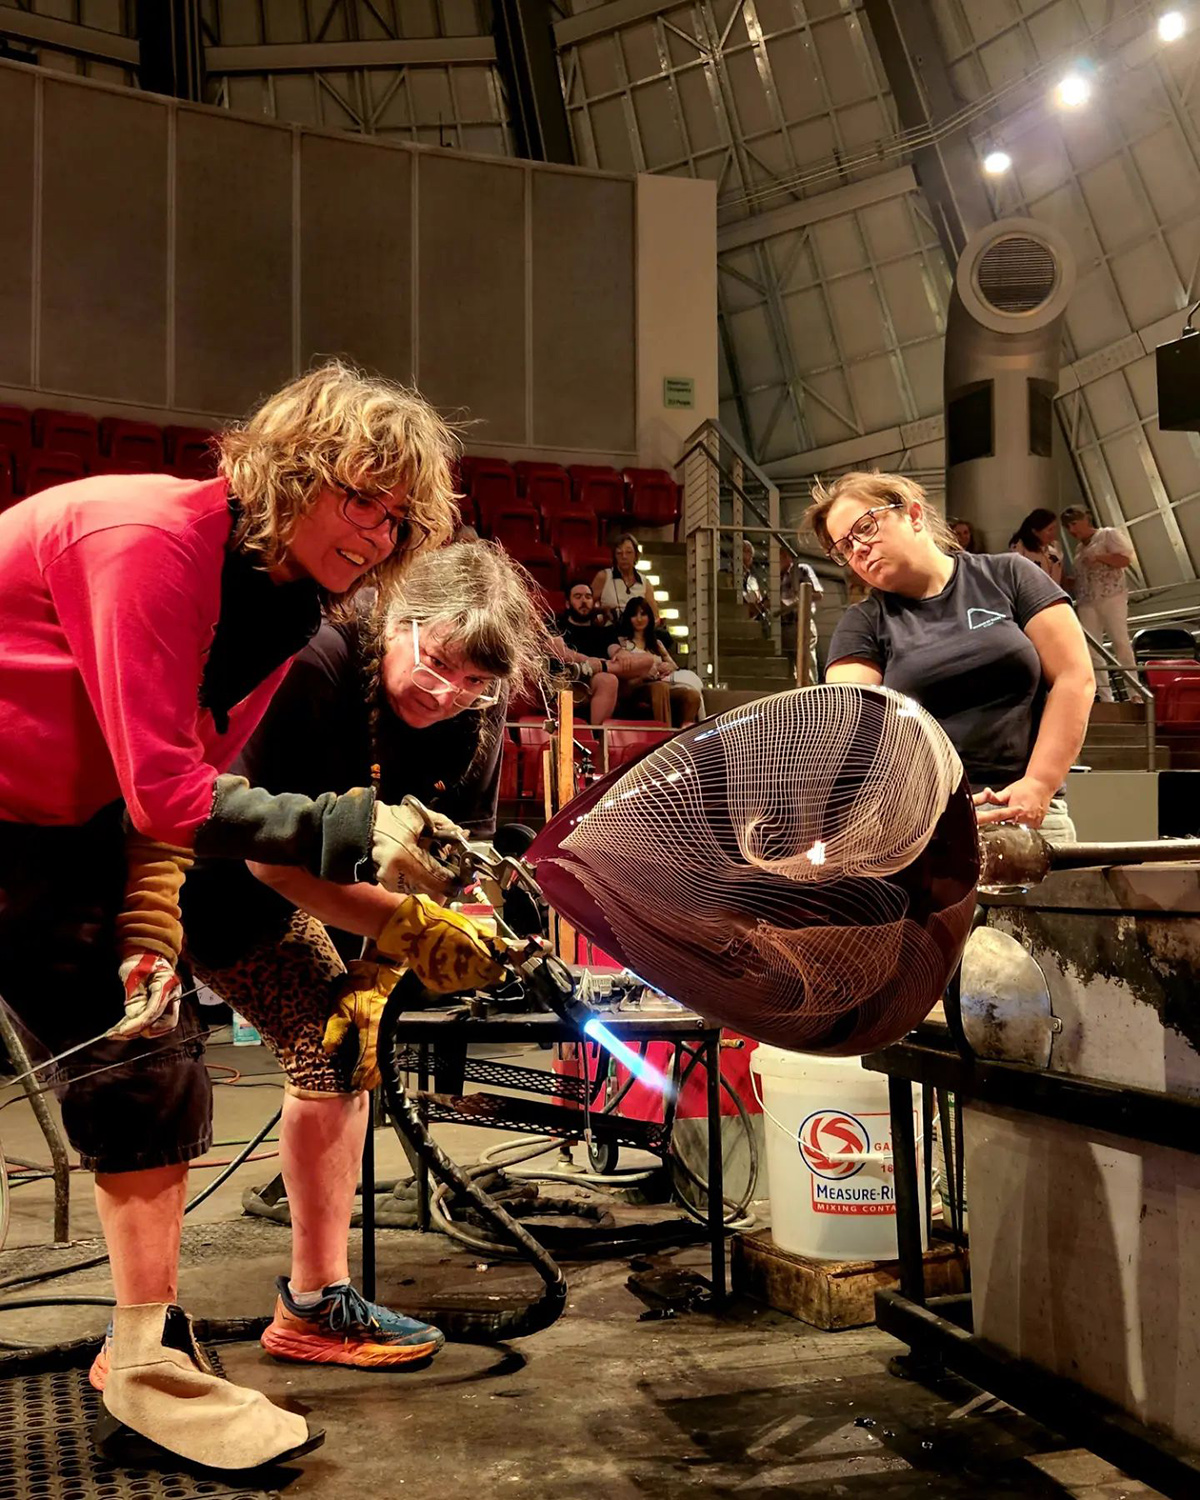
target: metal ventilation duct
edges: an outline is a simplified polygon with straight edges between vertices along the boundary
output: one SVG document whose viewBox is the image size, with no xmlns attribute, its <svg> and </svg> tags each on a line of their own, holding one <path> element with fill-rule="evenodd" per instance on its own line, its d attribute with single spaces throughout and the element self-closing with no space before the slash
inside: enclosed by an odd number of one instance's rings
<svg viewBox="0 0 1200 1500">
<path fill-rule="evenodd" d="M 946 443 L 946 513 L 969 520 L 988 550 L 1002 550 L 1022 517 L 1037 506 L 1057 509 L 1057 484 L 1053 456 L 1053 401 L 1058 382 L 1062 318 L 1074 284 L 1074 261 L 1064 238 L 1050 226 L 1028 219 L 1007 219 L 989 225 L 970 238 L 959 259 L 949 311 L 944 368 Z"/>
</svg>

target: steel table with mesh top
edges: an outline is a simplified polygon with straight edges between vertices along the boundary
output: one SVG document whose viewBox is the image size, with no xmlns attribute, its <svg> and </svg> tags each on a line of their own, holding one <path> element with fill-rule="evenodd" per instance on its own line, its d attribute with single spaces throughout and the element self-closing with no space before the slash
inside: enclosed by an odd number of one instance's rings
<svg viewBox="0 0 1200 1500">
<path fill-rule="evenodd" d="M 426 1123 L 444 1122 L 568 1138 L 590 1137 L 598 1143 L 644 1150 L 665 1158 L 670 1149 L 674 1117 L 674 1099 L 664 1099 L 664 1121 L 644 1121 L 601 1112 L 606 1070 L 599 1066 L 594 1081 L 586 1064 L 580 1078 L 469 1055 L 471 1046 L 509 1043 L 598 1045 L 551 1011 L 474 1017 L 462 1004 L 443 1009 L 404 1011 L 395 1020 L 392 1035 L 399 1067 L 417 1076 L 417 1104 Z M 726 1293 L 723 1165 L 720 1108 L 720 1032 L 690 1011 L 655 1016 L 629 1012 L 599 1012 L 599 1018 L 620 1042 L 636 1049 L 641 1043 L 666 1042 L 675 1047 L 675 1057 L 698 1054 L 705 1071 L 708 1136 L 707 1217 L 714 1303 L 721 1304 Z M 363 1282 L 368 1288 L 374 1277 L 374 1199 L 370 1191 L 363 1191 Z M 430 1227 L 428 1170 L 417 1162 L 418 1229 Z M 521 1091 L 522 1098 L 486 1092 L 487 1087 Z M 484 1091 L 465 1094 L 466 1083 L 484 1085 Z"/>
</svg>

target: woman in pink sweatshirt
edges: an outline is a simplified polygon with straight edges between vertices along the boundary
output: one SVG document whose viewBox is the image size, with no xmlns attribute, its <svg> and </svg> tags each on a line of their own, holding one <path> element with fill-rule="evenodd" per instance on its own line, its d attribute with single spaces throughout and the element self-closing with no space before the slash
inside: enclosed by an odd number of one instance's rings
<svg viewBox="0 0 1200 1500">
<path fill-rule="evenodd" d="M 226 774 L 296 655 L 317 630 L 324 607 L 335 612 L 366 585 L 386 590 L 413 551 L 446 540 L 457 518 L 451 480 L 452 434 L 418 394 L 331 363 L 289 385 L 220 441 L 220 478 L 202 483 L 163 475 L 97 476 L 40 493 L 0 514 L 0 994 L 22 1022 L 39 1056 L 54 1055 L 111 1027 L 110 1039 L 77 1054 L 60 1071 L 64 1125 L 84 1165 L 94 1170 L 98 1208 L 111 1256 L 117 1311 L 105 1400 L 110 1412 L 182 1456 L 206 1463 L 210 1447 L 182 1414 L 187 1404 L 161 1390 L 162 1354 L 187 1366 L 186 1381 L 211 1380 L 172 1330 L 187 1163 L 211 1145 L 211 1096 L 199 1022 L 180 996 L 178 888 L 193 852 L 303 866 L 326 878 L 442 892 L 443 873 L 418 844 L 422 820 L 411 808 L 380 805 L 368 789 L 323 797 L 272 796 Z M 311 1441 L 303 1419 L 279 1411 L 257 1395 L 214 1382 L 213 1410 L 222 1422 L 222 1462 L 258 1463 Z"/>
</svg>

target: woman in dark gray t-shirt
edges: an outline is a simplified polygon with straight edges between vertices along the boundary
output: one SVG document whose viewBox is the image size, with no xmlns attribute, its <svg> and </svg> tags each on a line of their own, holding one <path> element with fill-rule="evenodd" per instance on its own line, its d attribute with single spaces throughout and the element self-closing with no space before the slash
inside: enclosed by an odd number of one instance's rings
<svg viewBox="0 0 1200 1500">
<path fill-rule="evenodd" d="M 980 823 L 1019 822 L 1060 840 L 1075 839 L 1062 788 L 1082 742 L 1095 689 L 1086 642 L 1066 594 L 1038 566 L 1015 554 L 964 554 L 918 484 L 900 475 L 861 472 L 843 475 L 827 490 L 818 483 L 806 520 L 833 560 L 851 569 L 873 592 L 846 612 L 832 637 L 826 681 L 882 685 L 912 696 L 941 724 L 960 755 L 974 794 Z"/>
</svg>

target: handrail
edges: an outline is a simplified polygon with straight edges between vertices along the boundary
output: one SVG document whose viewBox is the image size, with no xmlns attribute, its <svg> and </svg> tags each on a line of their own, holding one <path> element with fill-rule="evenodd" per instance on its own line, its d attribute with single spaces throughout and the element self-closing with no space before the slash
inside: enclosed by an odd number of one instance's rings
<svg viewBox="0 0 1200 1500">
<path fill-rule="evenodd" d="M 685 440 L 689 445 L 694 443 L 702 432 L 710 430 L 716 433 L 722 442 L 726 444 L 767 490 L 774 489 L 778 492 L 778 485 L 744 449 L 741 445 L 717 419 L 708 418 Z"/>
<path fill-rule="evenodd" d="M 704 454 L 713 468 L 726 480 L 742 501 L 758 518 L 763 524 L 762 528 L 739 528 L 743 530 L 754 530 L 765 529 L 779 536 L 781 542 L 794 558 L 800 555 L 792 543 L 776 528 L 772 528 L 768 517 L 764 517 L 755 502 L 728 470 L 704 443 L 698 440 L 687 449 L 673 467 L 677 469 L 698 450 Z"/>
<path fill-rule="evenodd" d="M 778 528 L 749 526 L 719 523 L 699 526 L 689 533 L 688 541 L 705 533 L 713 538 L 708 582 L 710 617 L 712 624 L 711 667 L 714 685 L 719 677 L 719 617 L 718 598 L 720 570 L 719 565 L 719 538 L 721 534 L 745 535 L 780 535 Z M 793 551 L 793 557 L 811 563 L 828 562 L 818 554 L 809 554 Z M 841 578 L 841 569 L 834 571 L 832 565 L 822 570 L 828 578 Z"/>
<path fill-rule="evenodd" d="M 1182 606 L 1178 609 L 1149 614 L 1138 615 L 1130 617 L 1128 622 L 1131 626 L 1146 623 L 1156 623 L 1174 620 L 1183 620 L 1192 619 L 1200 623 L 1200 604 L 1190 606 Z"/>
<path fill-rule="evenodd" d="M 1145 718 L 1147 739 L 1147 771 L 1156 770 L 1156 726 L 1157 716 L 1155 691 L 1138 668 L 1129 668 L 1118 662 L 1115 656 L 1102 642 L 1098 640 L 1081 624 L 1086 640 L 1107 662 L 1111 673 L 1114 668 L 1142 696 L 1146 712 Z"/>
</svg>

